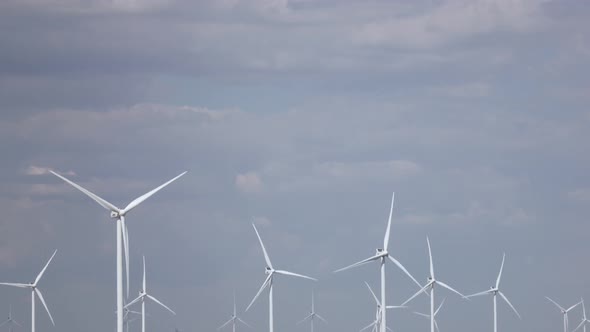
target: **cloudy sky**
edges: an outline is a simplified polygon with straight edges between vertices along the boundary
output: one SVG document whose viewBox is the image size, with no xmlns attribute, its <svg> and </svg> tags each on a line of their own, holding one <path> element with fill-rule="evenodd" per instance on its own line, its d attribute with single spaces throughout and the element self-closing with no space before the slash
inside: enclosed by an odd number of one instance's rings
<svg viewBox="0 0 590 332">
<path fill-rule="evenodd" d="M 503 302 L 499 306 L 501 331 L 556 331 L 561 328 L 561 313 L 543 297 L 548 295 L 566 307 L 590 295 L 589 236 L 590 170 L 590 6 L 585 1 L 565 0 L 316 0 L 5 0 L 0 3 L 0 182 L 0 282 L 30 282 L 56 248 L 58 253 L 40 284 L 56 322 L 55 328 L 39 306 L 37 328 L 46 331 L 113 331 L 115 324 L 115 227 L 106 210 L 47 172 L 56 170 L 120 206 L 187 169 L 189 173 L 128 215 L 131 251 L 131 295 L 140 290 L 141 256 L 146 255 L 149 291 L 179 313 L 176 317 L 149 303 L 148 331 L 212 331 L 230 317 L 234 289 L 241 313 L 263 283 L 265 263 L 251 223 L 257 224 L 275 267 L 318 277 L 318 283 L 284 277 L 275 281 L 275 319 L 278 332 L 308 331 L 309 325 L 294 325 L 308 313 L 312 288 L 316 290 L 316 310 L 330 322 L 316 331 L 356 331 L 374 319 L 374 306 L 363 280 L 378 288 L 378 266 L 373 264 L 334 275 L 332 271 L 369 256 L 382 244 L 392 190 L 396 193 L 390 251 L 423 283 L 428 275 L 427 235 L 431 239 L 437 277 L 467 294 L 484 290 L 494 283 L 504 251 L 507 255 L 501 287 L 523 317 L 520 321 Z M 467 302 L 441 289 L 437 301 L 448 298 L 438 318 L 441 331 L 491 331 L 492 298 L 477 298 Z M 389 313 L 387 322 L 396 332 L 427 330 L 429 323 L 411 312 L 428 310 L 426 296 L 414 300 L 411 310 Z M 15 318 L 30 329 L 30 293 L 6 287 L 0 289 L 0 316 L 12 304 Z M 395 267 L 387 266 L 389 304 L 399 304 L 416 291 L 415 285 Z M 267 330 L 267 299 L 265 295 L 242 317 L 259 331 Z M 577 310 L 569 318 L 576 327 L 581 315 Z"/>
</svg>

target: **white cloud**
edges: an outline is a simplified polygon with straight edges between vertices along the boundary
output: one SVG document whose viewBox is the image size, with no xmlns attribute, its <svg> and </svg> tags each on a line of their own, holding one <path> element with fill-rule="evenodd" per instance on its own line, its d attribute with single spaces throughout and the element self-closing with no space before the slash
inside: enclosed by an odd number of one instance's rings
<svg viewBox="0 0 590 332">
<path fill-rule="evenodd" d="M 257 193 L 263 191 L 263 184 L 262 180 L 259 175 L 255 172 L 248 172 L 243 174 L 238 174 L 235 179 L 235 184 L 238 189 L 243 192 L 248 193 Z"/>
</svg>

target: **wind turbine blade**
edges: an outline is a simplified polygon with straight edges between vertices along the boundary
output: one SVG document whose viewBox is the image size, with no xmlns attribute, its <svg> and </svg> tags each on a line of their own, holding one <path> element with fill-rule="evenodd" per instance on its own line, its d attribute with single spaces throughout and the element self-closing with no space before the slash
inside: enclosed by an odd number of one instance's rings
<svg viewBox="0 0 590 332">
<path fill-rule="evenodd" d="M 463 298 L 467 298 L 464 295 L 459 292 L 443 282 L 437 280 L 436 283 L 440 285 L 457 294 Z"/>
<path fill-rule="evenodd" d="M 251 329 L 253 329 L 253 327 L 241 319 L 242 318 L 236 317 L 237 320 L 243 324 Z"/>
<path fill-rule="evenodd" d="M 334 273 L 340 272 L 346 270 L 359 266 L 378 259 L 382 256 L 380 255 L 375 255 L 373 256 L 360 261 L 348 266 L 334 271 Z"/>
<path fill-rule="evenodd" d="M 315 313 L 315 308 L 314 291 L 312 288 L 312 298 L 311 305 L 312 309 L 311 312 L 314 313 Z"/>
<path fill-rule="evenodd" d="M 16 287 L 23 288 L 28 288 L 32 286 L 30 284 L 14 283 L 0 283 L 0 285 L 3 285 Z"/>
<path fill-rule="evenodd" d="M 136 207 L 151 196 L 182 176 L 188 172 L 186 171 L 177 176 L 156 188 L 145 194 L 137 198 L 128 204 L 123 210 L 121 214 L 123 214 L 127 213 Z"/>
<path fill-rule="evenodd" d="M 261 287 L 246 309 L 245 311 L 247 312 L 250 307 L 252 306 L 255 301 L 259 296 L 262 292 L 267 286 L 269 282 L 272 277 L 272 273 L 270 274 L 269 274 L 263 283 Z"/>
<path fill-rule="evenodd" d="M 125 218 L 123 215 L 119 216 L 121 223 L 120 228 L 121 226 L 124 255 L 125 261 L 126 281 L 126 296 L 128 299 L 129 295 L 129 251 L 128 234 L 128 230 L 125 222 Z"/>
<path fill-rule="evenodd" d="M 315 314 L 316 318 L 317 317 L 326 324 L 328 324 L 328 321 L 318 314 Z"/>
<path fill-rule="evenodd" d="M 176 313 L 171 309 L 165 305 L 157 299 L 154 297 L 148 294 L 146 294 L 147 297 L 158 304 L 163 307 L 169 311 L 174 315 L 176 315 Z"/>
<path fill-rule="evenodd" d="M 499 284 L 501 279 L 503 268 L 505 260 L 505 254 L 504 252 L 503 257 L 500 270 L 498 275 L 495 287 L 497 289 L 499 288 Z"/>
<path fill-rule="evenodd" d="M 139 301 L 144 297 L 144 294 L 143 293 L 141 294 L 136 298 L 124 306 L 124 308 L 128 308 Z"/>
<path fill-rule="evenodd" d="M 291 272 L 283 270 L 275 270 L 275 271 L 277 274 L 288 275 L 303 278 L 308 279 L 314 281 L 318 281 L 317 279 L 307 276 Z"/>
<path fill-rule="evenodd" d="M 442 307 L 446 299 L 447 298 L 443 299 L 438 307 L 434 313 L 435 318 L 436 316 Z"/>
<path fill-rule="evenodd" d="M 545 296 L 548 300 L 558 307 L 560 310 L 565 311 L 565 308 L 561 307 L 560 305 L 550 298 L 546 296 Z"/>
<path fill-rule="evenodd" d="M 24 327 L 20 324 L 20 323 L 13 319 L 11 321 L 18 326 L 22 328 Z"/>
<path fill-rule="evenodd" d="M 519 318 L 520 320 L 521 318 L 521 316 L 520 315 L 508 299 L 502 292 L 498 292 L 500 295 L 512 309 L 516 314 Z"/>
<path fill-rule="evenodd" d="M 146 267 L 145 260 L 145 256 L 142 256 L 143 260 L 143 272 L 142 289 L 145 294 L 147 292 L 146 285 L 146 272 L 145 265 Z"/>
<path fill-rule="evenodd" d="M 378 306 L 381 306 L 380 302 L 375 294 L 369 284 L 365 281 L 365 283 L 373 297 L 375 301 Z"/>
<path fill-rule="evenodd" d="M 422 317 L 429 318 L 430 318 L 430 315 L 424 314 L 425 313 L 416 312 L 412 312 L 415 314 Z"/>
<path fill-rule="evenodd" d="M 401 306 L 404 306 L 409 302 L 416 297 L 421 293 L 426 291 L 426 289 L 432 285 L 433 281 L 430 281 L 422 288 L 411 297 L 403 303 L 402 304 Z"/>
<path fill-rule="evenodd" d="M 108 210 L 113 211 L 119 212 L 121 210 L 114 205 L 95 194 L 86 189 L 79 185 L 73 182 L 53 171 L 49 171 L 53 174 L 74 187 L 95 201 L 99 204 L 104 208 Z"/>
<path fill-rule="evenodd" d="M 393 330 L 391 328 L 387 327 L 386 328 L 387 330 L 391 332 L 393 332 Z"/>
<path fill-rule="evenodd" d="M 583 326 L 586 322 L 585 320 L 580 321 L 582 322 L 571 332 L 575 332 Z"/>
<path fill-rule="evenodd" d="M 376 325 L 376 321 L 374 322 L 373 322 L 366 326 L 360 330 L 358 331 L 360 332 L 364 331 L 373 326 Z"/>
<path fill-rule="evenodd" d="M 234 317 L 231 318 L 226 322 L 217 328 L 217 330 L 221 330 L 222 329 L 234 320 Z"/>
<path fill-rule="evenodd" d="M 388 248 L 388 241 L 389 243 L 391 224 L 392 220 L 392 216 L 394 201 L 395 193 L 392 194 L 392 195 L 390 211 L 389 217 L 384 239 L 384 244 L 383 248 L 386 252 Z"/>
<path fill-rule="evenodd" d="M 256 227 L 255 227 L 254 223 L 252 224 L 258 238 L 263 251 L 263 252 L 267 266 L 273 269 L 273 267 L 270 259 L 264 245 L 258 232 Z"/>
<path fill-rule="evenodd" d="M 489 290 L 485 290 L 487 291 L 484 291 L 477 293 L 466 296 L 466 298 L 469 298 L 478 296 L 487 295 L 493 293 Z"/>
<path fill-rule="evenodd" d="M 585 304 L 583 298 L 581 299 L 583 314 L 583 320 L 585 320 L 588 318 L 586 317 Z"/>
<path fill-rule="evenodd" d="M 53 254 L 47 262 L 43 269 L 41 271 L 36 278 L 33 284 L 33 285 L 37 285 L 38 281 L 39 281 L 46 270 L 48 266 L 54 257 L 57 252 L 57 250 L 55 250 Z"/>
<path fill-rule="evenodd" d="M 0 327 L 11 321 L 11 319 L 8 319 L 6 320 L 0 324 Z"/>
<path fill-rule="evenodd" d="M 310 314 L 295 324 L 298 325 L 304 322 L 313 316 L 313 313 L 310 313 Z"/>
<path fill-rule="evenodd" d="M 409 272 L 399 261 L 390 255 L 388 255 L 389 259 L 408 276 L 419 286 L 417 287 L 422 287 L 422 286 Z"/>
<path fill-rule="evenodd" d="M 567 309 L 566 312 L 569 312 L 570 311 L 582 303 L 581 301 L 572 306 Z"/>
<path fill-rule="evenodd" d="M 386 309 L 404 309 L 409 307 L 406 306 L 401 306 L 389 305 L 391 306 L 386 306 Z"/>
<path fill-rule="evenodd" d="M 41 292 L 38 288 L 34 288 L 35 291 L 42 303 L 53 325 L 55 326 L 55 324 L 51 314 L 48 308 Z"/>
<path fill-rule="evenodd" d="M 430 243 L 429 240 L 429 239 L 427 236 L 427 242 L 429 254 L 429 258 L 430 266 L 429 264 L 430 271 L 430 275 L 432 279 L 436 279 L 434 277 L 433 262 Z"/>
<path fill-rule="evenodd" d="M 434 323 L 435 327 L 437 332 L 440 332 L 440 330 L 439 330 L 437 321 L 435 318 Z"/>
</svg>

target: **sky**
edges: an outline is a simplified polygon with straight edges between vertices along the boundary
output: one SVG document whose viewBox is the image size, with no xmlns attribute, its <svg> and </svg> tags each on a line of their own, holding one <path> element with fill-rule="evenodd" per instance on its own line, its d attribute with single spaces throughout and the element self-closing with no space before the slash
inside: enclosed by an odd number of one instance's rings
<svg viewBox="0 0 590 332">
<path fill-rule="evenodd" d="M 523 317 L 520 321 L 504 302 L 499 301 L 499 330 L 553 332 L 562 328 L 561 314 L 545 295 L 567 307 L 590 295 L 589 237 L 590 165 L 590 4 L 574 0 L 197 0 L 5 0 L 0 3 L 0 220 L 0 282 L 31 282 L 56 248 L 58 252 L 39 285 L 56 322 L 55 328 L 37 302 L 37 328 L 43 331 L 113 331 L 115 327 L 115 224 L 104 209 L 48 172 L 57 171 L 120 207 L 187 169 L 188 173 L 128 214 L 131 266 L 130 301 L 140 289 L 142 255 L 146 256 L 148 291 L 177 312 L 176 316 L 148 302 L 147 331 L 213 331 L 230 317 L 235 291 L 239 315 L 257 331 L 267 331 L 268 298 L 262 295 L 248 312 L 243 312 L 264 280 L 264 258 L 251 224 L 255 222 L 275 267 L 319 278 L 319 282 L 279 276 L 275 280 L 275 329 L 282 332 L 309 331 L 309 324 L 295 324 L 309 313 L 312 289 L 316 295 L 316 310 L 329 324 L 316 323 L 316 331 L 357 331 L 374 319 L 374 303 L 363 282 L 379 289 L 378 263 L 336 274 L 332 271 L 373 255 L 383 240 L 392 192 L 396 192 L 389 251 L 422 283 L 428 275 L 427 235 L 431 240 L 436 276 L 466 295 L 488 289 L 495 281 L 504 251 L 507 257 L 500 287 Z M 479 297 L 468 301 L 441 289 L 435 300 L 447 299 L 437 318 L 441 331 L 492 331 L 492 298 Z M 429 322 L 411 312 L 428 310 L 428 297 L 420 296 L 408 310 L 388 312 L 388 325 L 395 331 L 428 331 Z M 12 305 L 14 318 L 30 329 L 30 293 L 4 286 L 0 290 L 0 317 Z M 417 291 L 417 286 L 391 263 L 386 268 L 388 304 L 400 304 Z M 582 312 L 577 308 L 569 315 L 572 329 L 580 322 Z"/>
</svg>

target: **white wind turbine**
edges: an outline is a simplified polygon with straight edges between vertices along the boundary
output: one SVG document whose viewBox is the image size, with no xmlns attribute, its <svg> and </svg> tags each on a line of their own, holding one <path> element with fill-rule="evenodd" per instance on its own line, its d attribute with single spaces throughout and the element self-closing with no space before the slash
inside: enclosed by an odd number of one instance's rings
<svg viewBox="0 0 590 332">
<path fill-rule="evenodd" d="M 434 275 L 433 262 L 430 243 L 427 236 L 427 241 L 429 254 L 430 266 L 430 274 L 427 284 L 420 290 L 402 304 L 402 306 L 405 305 L 421 293 L 425 291 L 430 288 L 430 304 L 431 332 L 435 332 L 435 325 L 434 316 L 435 312 L 434 305 L 434 286 L 439 285 L 459 295 L 463 298 L 465 298 L 465 296 L 445 283 L 441 281 L 436 279 Z"/>
<path fill-rule="evenodd" d="M 369 327 L 373 327 L 372 331 L 378 331 L 381 325 L 382 309 L 381 303 L 373 291 L 369 284 L 365 281 L 365 285 L 366 285 L 373 298 L 375 301 L 376 305 L 376 309 L 375 320 L 370 324 L 366 326 L 362 329 L 359 331 L 363 331 L 369 328 Z M 405 306 L 386 306 L 386 309 L 397 309 L 406 308 Z M 390 328 L 386 326 L 385 328 L 390 331 L 392 330 Z"/>
<path fill-rule="evenodd" d="M 586 323 L 590 323 L 590 319 L 589 321 L 586 315 L 585 308 L 585 307 L 583 299 L 581 299 L 583 316 L 582 320 L 578 326 L 573 331 L 573 332 L 577 331 L 581 327 L 583 327 L 583 332 L 586 332 Z"/>
<path fill-rule="evenodd" d="M 237 316 L 236 303 L 235 295 L 234 293 L 233 304 L 233 313 L 229 320 L 227 321 L 222 325 L 218 327 L 218 331 L 222 329 L 229 324 L 232 323 L 232 331 L 235 332 L 236 330 L 236 321 L 238 321 L 250 328 L 253 329 L 253 328 L 239 317 Z"/>
<path fill-rule="evenodd" d="M 267 276 L 261 287 L 246 309 L 247 312 L 255 301 L 266 287 L 269 287 L 269 332 L 274 332 L 273 301 L 273 278 L 275 274 L 286 275 L 298 277 L 307 279 L 317 281 L 317 279 L 313 278 L 303 275 L 283 270 L 275 270 L 273 267 L 260 236 L 254 224 L 252 224 L 261 245 L 267 266 L 265 269 L 265 273 Z"/>
<path fill-rule="evenodd" d="M 488 290 L 477 293 L 467 296 L 467 298 L 478 296 L 487 295 L 493 295 L 493 304 L 494 326 L 494 332 L 497 332 L 497 295 L 499 294 L 505 302 L 509 305 L 519 318 L 521 318 L 520 314 L 517 311 L 505 295 L 499 290 L 499 286 L 503 270 L 504 263 L 505 259 L 505 253 L 503 257 L 500 270 L 496 281 L 495 286 L 493 286 Z"/>
<path fill-rule="evenodd" d="M 439 306 L 434 313 L 434 321 L 435 327 L 437 332 L 440 332 L 436 319 L 436 317 L 438 313 L 442 307 L 445 301 L 445 299 L 443 299 Z M 428 319 L 430 318 L 430 315 L 418 312 L 414 312 L 414 314 L 415 314 Z"/>
<path fill-rule="evenodd" d="M 123 302 L 123 254 L 122 249 L 124 249 L 126 268 L 127 298 L 129 294 L 129 248 L 127 227 L 125 223 L 125 218 L 126 214 L 150 197 L 186 173 L 186 171 L 182 173 L 158 187 L 133 200 L 123 209 L 117 207 L 104 199 L 57 173 L 51 170 L 51 173 L 60 178 L 92 199 L 104 208 L 110 211 L 110 217 L 116 220 L 117 233 L 116 237 L 117 255 L 116 259 L 117 291 L 117 332 L 123 332 L 123 319 L 124 315 L 123 310 L 124 305 Z"/>
<path fill-rule="evenodd" d="M 376 249 L 376 254 L 373 256 L 348 266 L 335 271 L 333 272 L 339 272 L 365 264 L 374 261 L 380 261 L 381 283 L 381 303 L 386 307 L 385 278 L 385 264 L 387 257 L 404 272 L 420 287 L 422 287 L 420 284 L 408 271 L 400 262 L 388 253 L 388 246 L 390 235 L 394 199 L 395 193 L 392 194 L 390 212 L 388 222 L 384 238 L 383 247 Z M 386 311 L 383 311 L 381 318 L 381 325 L 380 332 L 385 332 L 386 328 Z"/>
<path fill-rule="evenodd" d="M 322 321 L 326 324 L 328 324 L 327 320 L 326 320 L 321 316 L 315 312 L 314 296 L 314 292 L 312 291 L 311 311 L 310 314 L 296 324 L 301 324 L 309 319 L 311 324 L 311 332 L 314 332 L 314 318 L 316 318 L 316 317 Z"/>
<path fill-rule="evenodd" d="M 567 332 L 568 324 L 568 314 L 569 312 L 583 302 L 581 301 L 566 309 L 561 306 L 553 300 L 550 298 L 546 296 L 546 298 L 559 308 L 563 316 L 563 320 L 564 332 Z"/>
<path fill-rule="evenodd" d="M 12 313 L 11 306 L 10 304 L 9 309 L 8 319 L 4 321 L 4 322 L 0 324 L 0 327 L 5 325 L 8 324 L 9 332 L 12 332 L 13 326 L 16 325 L 22 328 L 24 327 L 18 322 L 12 318 Z"/>
<path fill-rule="evenodd" d="M 147 298 L 155 302 L 169 311 L 176 316 L 176 313 L 157 299 L 151 295 L 147 293 L 146 279 L 145 260 L 145 256 L 143 256 L 143 273 L 142 288 L 139 293 L 139 296 L 125 306 L 125 308 L 128 308 L 137 302 L 141 301 L 141 306 L 142 328 L 142 332 L 145 332 L 145 319 L 146 315 L 145 310 L 145 299 Z"/>
<path fill-rule="evenodd" d="M 37 287 L 38 283 L 52 260 L 55 255 L 57 251 L 56 249 L 53 254 L 48 261 L 44 267 L 33 282 L 28 284 L 16 283 L 0 283 L 0 285 L 12 286 L 22 288 L 30 288 L 32 296 L 31 313 L 32 320 L 31 327 L 31 331 L 35 332 L 35 295 L 37 295 L 45 308 L 51 321 L 53 325 L 55 325 L 54 321 L 48 308 L 41 292 Z"/>
</svg>

